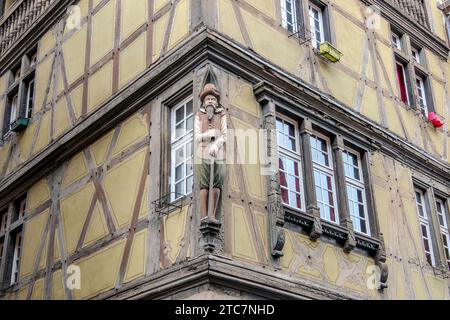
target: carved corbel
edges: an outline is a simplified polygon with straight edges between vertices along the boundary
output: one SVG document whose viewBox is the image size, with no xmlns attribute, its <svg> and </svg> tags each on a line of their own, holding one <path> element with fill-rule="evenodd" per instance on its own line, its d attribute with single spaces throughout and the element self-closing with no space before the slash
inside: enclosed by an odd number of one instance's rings
<svg viewBox="0 0 450 320">
<path fill-rule="evenodd" d="M 387 288 L 388 288 L 387 281 L 388 281 L 389 271 L 388 265 L 386 263 L 386 256 L 384 238 L 382 233 L 381 232 L 379 236 L 380 240 L 380 246 L 376 254 L 375 259 L 375 265 L 379 267 L 380 269 L 379 290 L 383 290 Z"/>
</svg>

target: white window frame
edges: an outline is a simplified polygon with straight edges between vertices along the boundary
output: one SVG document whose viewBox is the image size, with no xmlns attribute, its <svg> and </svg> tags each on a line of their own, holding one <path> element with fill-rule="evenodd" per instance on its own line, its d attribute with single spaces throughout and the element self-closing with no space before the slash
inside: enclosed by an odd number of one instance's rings
<svg viewBox="0 0 450 320">
<path fill-rule="evenodd" d="M 26 106 L 26 112 L 25 114 L 27 118 L 31 118 L 32 114 L 30 113 L 33 111 L 34 103 L 34 99 L 35 83 L 35 79 L 33 78 L 27 83 L 27 87 Z"/>
<path fill-rule="evenodd" d="M 194 112 L 188 117 L 186 114 L 186 106 L 188 102 L 193 101 L 193 97 L 189 97 L 171 109 L 171 168 L 170 183 L 171 201 L 173 202 L 178 200 L 191 193 L 192 193 L 192 187 L 190 192 L 188 192 L 186 184 L 189 179 L 193 178 L 194 173 L 193 166 L 194 137 Z M 176 166 L 175 162 L 176 156 L 175 151 L 181 148 L 183 148 L 184 159 L 182 164 L 184 165 L 182 179 L 175 181 Z M 176 131 L 176 126 L 184 121 L 184 134 L 177 138 L 175 133 Z M 181 108 L 185 108 L 183 120 L 182 120 L 176 124 L 176 111 Z M 180 195 L 176 194 L 176 184 L 181 182 L 183 182 L 183 191 Z M 187 147 L 189 143 L 191 143 L 192 153 L 191 157 L 186 156 Z M 186 126 L 188 118 L 192 118 L 192 129 L 188 130 Z M 187 175 L 186 172 L 186 168 L 189 160 L 191 163 L 191 173 Z"/>
<path fill-rule="evenodd" d="M 447 210 L 445 205 L 445 201 L 439 198 L 436 198 L 436 210 L 438 215 L 438 219 L 440 227 L 441 235 L 443 239 L 443 241 L 445 237 L 447 245 L 443 242 L 445 254 L 446 254 L 445 258 L 447 262 L 447 263 L 450 270 L 450 232 L 447 221 Z M 443 224 L 441 224 L 439 217 L 441 215 Z M 441 209 L 441 211 L 439 211 L 439 210 L 439 205 Z"/>
<path fill-rule="evenodd" d="M 425 192 L 421 189 L 416 187 L 414 195 L 416 204 L 416 209 L 418 214 L 419 220 L 419 229 L 420 235 L 422 239 L 422 246 L 426 257 L 428 253 L 430 256 L 432 266 L 435 266 L 436 262 L 433 248 L 433 244 L 428 212 L 425 200 Z M 424 241 L 428 241 L 429 248 L 429 252 L 425 249 Z M 422 226 L 425 227 L 427 235 L 424 237 L 422 230 Z M 420 214 L 419 205 L 422 208 L 423 216 Z M 417 194 L 419 193 L 420 205 L 417 198 Z M 427 258 L 426 259 L 428 262 Z"/>
<path fill-rule="evenodd" d="M 413 47 L 411 49 L 411 53 L 413 58 L 417 63 L 421 64 L 421 60 L 420 51 L 417 49 Z"/>
<path fill-rule="evenodd" d="M 19 274 L 20 261 L 21 257 L 22 239 L 22 231 L 21 231 L 16 234 L 14 241 L 14 251 L 12 263 L 11 280 L 10 284 L 13 285 L 17 283 L 18 282 Z"/>
<path fill-rule="evenodd" d="M 297 162 L 299 175 L 298 177 L 284 170 L 278 169 L 281 171 L 285 172 L 287 178 L 290 175 L 295 177 L 299 179 L 300 194 L 295 189 L 291 189 L 287 180 L 288 187 L 284 189 L 280 184 L 280 188 L 287 190 L 288 194 L 289 203 L 285 203 L 283 200 L 283 204 L 294 209 L 299 210 L 305 210 L 305 203 L 304 186 L 303 167 L 301 151 L 300 146 L 300 136 L 298 128 L 297 122 L 290 118 L 282 114 L 277 114 L 276 119 L 276 123 L 280 119 L 284 123 L 290 124 L 294 126 L 294 135 L 296 150 L 295 152 L 284 147 L 279 142 L 277 143 L 278 147 L 279 158 L 284 157 L 289 159 L 295 162 Z M 291 205 L 291 192 L 295 193 L 296 195 L 300 195 L 300 200 L 301 204 L 300 208 Z M 277 128 L 277 141 L 278 139 L 278 130 Z"/>
<path fill-rule="evenodd" d="M 284 28 L 293 34 L 297 33 L 298 31 L 298 27 L 297 6 L 297 0 L 280 0 L 281 7 L 282 23 L 283 28 Z M 289 22 L 287 17 L 290 12 L 292 17 L 292 22 Z M 287 2 L 290 2 L 290 7 L 289 5 Z M 291 27 L 292 31 L 288 29 Z"/>
<path fill-rule="evenodd" d="M 335 176 L 333 164 L 333 157 L 331 145 L 331 140 L 326 136 L 316 131 L 311 134 L 311 153 L 313 156 L 314 152 L 312 142 L 313 137 L 317 137 L 323 139 L 327 145 L 327 150 L 329 167 L 326 166 L 314 160 L 312 156 L 314 179 L 314 186 L 316 193 L 316 199 L 319 209 L 321 209 L 321 205 L 324 207 L 332 207 L 328 204 L 325 204 L 323 201 L 319 200 L 319 196 L 317 193 L 317 182 L 315 178 L 316 171 L 331 178 L 331 183 L 333 195 L 334 210 L 335 216 L 336 221 L 331 220 L 331 216 L 327 217 L 324 212 L 320 210 L 320 214 L 322 219 L 335 224 L 339 224 L 339 211 L 337 199 L 337 191 L 335 181 Z M 321 189 L 325 190 L 322 185 L 320 185 Z"/>
<path fill-rule="evenodd" d="M 423 111 L 425 115 L 428 115 L 429 110 L 428 109 L 428 103 L 426 95 L 425 86 L 425 82 L 423 78 L 421 76 L 417 75 L 416 76 L 416 86 L 418 94 L 419 102 L 420 106 Z"/>
<path fill-rule="evenodd" d="M 397 65 L 401 66 L 402 70 L 404 84 L 406 95 L 407 100 L 406 104 L 409 105 L 410 105 L 410 100 L 408 83 L 406 75 L 406 69 L 404 64 L 396 60 L 396 65 Z M 401 91 L 399 87 L 399 96 L 401 99 Z M 396 77 L 397 79 L 397 76 Z"/>
<path fill-rule="evenodd" d="M 11 131 L 12 125 L 17 119 L 19 114 L 19 96 L 20 95 L 16 94 L 12 97 L 10 107 L 9 131 L 10 129 Z"/>
<path fill-rule="evenodd" d="M 366 192 L 363 173 L 362 164 L 360 153 L 348 147 L 346 147 L 343 153 L 343 157 L 345 176 L 346 177 L 347 191 L 349 188 L 349 186 L 354 188 L 358 190 L 362 193 L 362 203 L 358 202 L 356 203 L 363 205 L 364 209 L 364 218 L 362 218 L 353 211 L 352 206 L 352 202 L 354 202 L 354 199 L 350 199 L 350 194 L 351 193 L 347 192 L 349 209 L 351 218 L 353 222 L 355 232 L 371 236 L 370 223 L 368 212 L 366 196 Z M 345 153 L 354 155 L 357 159 L 358 170 L 360 181 L 354 178 L 347 175 L 346 166 L 351 166 L 352 170 L 355 166 L 345 161 Z M 366 232 L 362 231 L 359 223 L 362 219 L 364 221 Z"/>
<path fill-rule="evenodd" d="M 320 48 L 320 44 L 325 41 L 324 25 L 323 20 L 323 9 L 318 6 L 310 1 L 308 9 L 310 26 L 311 38 L 312 44 L 314 48 L 318 49 Z M 318 15 L 318 19 L 314 18 L 313 10 L 317 11 Z M 315 21 L 318 21 L 319 25 L 319 30 L 316 30 Z M 316 32 L 318 32 L 320 36 L 320 42 L 317 38 Z"/>
<path fill-rule="evenodd" d="M 391 34 L 392 44 L 394 47 L 395 48 L 399 50 L 402 50 L 402 43 L 401 36 L 393 32 Z"/>
</svg>

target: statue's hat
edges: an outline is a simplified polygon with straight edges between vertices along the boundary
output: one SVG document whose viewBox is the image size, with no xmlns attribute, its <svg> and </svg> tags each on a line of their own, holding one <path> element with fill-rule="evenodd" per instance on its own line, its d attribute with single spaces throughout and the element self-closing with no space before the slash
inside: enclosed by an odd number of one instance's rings
<svg viewBox="0 0 450 320">
<path fill-rule="evenodd" d="M 211 95 L 215 96 L 219 102 L 220 100 L 220 93 L 217 89 L 214 84 L 210 83 L 206 84 L 200 96 L 201 101 L 203 102 L 206 97 L 206 96 Z"/>
</svg>

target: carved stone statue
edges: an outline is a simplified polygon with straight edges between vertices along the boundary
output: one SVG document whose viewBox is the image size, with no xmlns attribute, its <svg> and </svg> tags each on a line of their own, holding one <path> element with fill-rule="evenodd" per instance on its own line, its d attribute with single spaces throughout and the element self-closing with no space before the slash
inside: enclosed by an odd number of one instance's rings
<svg viewBox="0 0 450 320">
<path fill-rule="evenodd" d="M 196 164 L 196 170 L 199 170 L 198 175 L 200 179 L 200 213 L 202 221 L 206 221 L 209 217 L 209 221 L 219 223 L 217 215 L 217 210 L 224 178 L 225 156 L 225 145 L 227 137 L 227 122 L 226 115 L 220 103 L 220 93 L 214 85 L 210 83 L 205 85 L 204 89 L 200 95 L 201 102 L 201 106 L 195 117 L 195 137 L 197 158 L 201 162 Z"/>
</svg>

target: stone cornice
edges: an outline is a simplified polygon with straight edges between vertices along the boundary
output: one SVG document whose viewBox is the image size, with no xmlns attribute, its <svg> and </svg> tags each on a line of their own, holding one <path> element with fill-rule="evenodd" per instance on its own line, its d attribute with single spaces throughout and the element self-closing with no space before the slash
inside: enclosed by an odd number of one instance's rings
<svg viewBox="0 0 450 320">
<path fill-rule="evenodd" d="M 252 295 L 267 299 L 318 299 L 322 300 L 327 299 L 360 299 L 364 298 L 349 292 L 340 291 L 309 281 L 302 276 L 294 277 L 266 267 L 242 261 L 236 261 L 213 255 L 203 255 L 161 271 L 147 278 L 129 285 L 118 292 L 113 290 L 94 299 L 124 299 L 131 300 L 164 299 L 181 292 L 196 288 L 206 284 L 215 285 L 240 291 Z"/>
<path fill-rule="evenodd" d="M 380 8 L 382 16 L 386 19 L 398 30 L 409 35 L 412 40 L 420 46 L 427 48 L 434 53 L 446 59 L 448 58 L 449 52 L 450 49 L 444 40 L 438 37 L 429 29 L 415 21 L 405 13 L 398 9 L 387 1 L 383 0 L 362 0 L 362 2 L 368 5 L 375 5 Z"/>
</svg>

